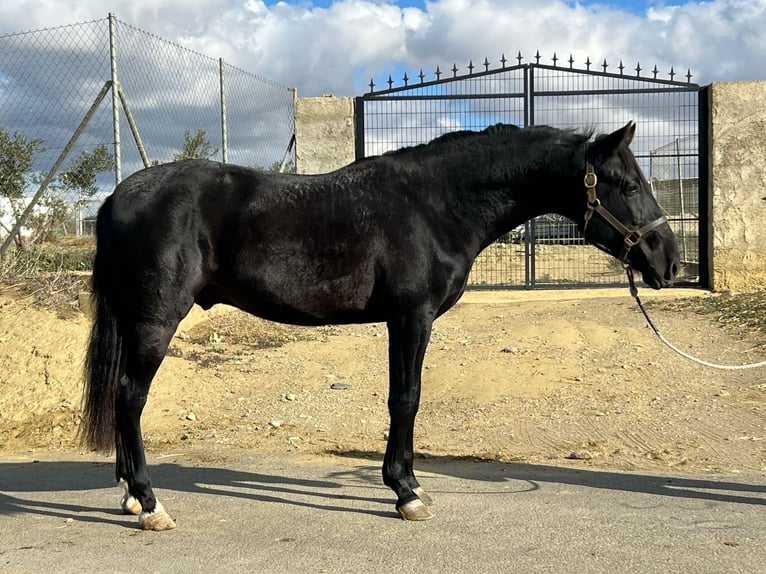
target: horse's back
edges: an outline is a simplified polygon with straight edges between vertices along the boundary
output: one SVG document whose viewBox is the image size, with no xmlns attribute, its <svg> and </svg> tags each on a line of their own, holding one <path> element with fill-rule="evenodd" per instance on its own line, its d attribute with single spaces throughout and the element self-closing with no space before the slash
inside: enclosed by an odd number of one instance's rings
<svg viewBox="0 0 766 574">
<path fill-rule="evenodd" d="M 129 223 L 141 218 L 152 219 L 166 219 L 194 209 L 204 208 L 205 214 L 213 214 L 217 207 L 223 207 L 231 193 L 244 187 L 251 189 L 257 176 L 257 171 L 205 160 L 184 160 L 150 167 L 132 174 L 118 185 L 112 195 L 113 220 Z"/>
</svg>

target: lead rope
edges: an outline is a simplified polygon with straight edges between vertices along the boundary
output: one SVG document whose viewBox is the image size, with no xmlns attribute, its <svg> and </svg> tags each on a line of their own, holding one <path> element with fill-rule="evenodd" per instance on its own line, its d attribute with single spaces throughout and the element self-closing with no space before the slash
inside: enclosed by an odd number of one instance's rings
<svg viewBox="0 0 766 574">
<path fill-rule="evenodd" d="M 631 296 L 635 299 L 649 326 L 661 341 L 672 350 L 687 359 L 704 366 L 717 369 L 726 370 L 741 370 L 766 367 L 766 361 L 741 365 L 723 365 L 705 361 L 693 356 L 678 348 L 668 341 L 660 332 L 657 326 L 653 323 L 638 294 L 638 290 L 635 283 L 632 269 L 626 265 L 625 268 L 627 274 Z"/>
</svg>

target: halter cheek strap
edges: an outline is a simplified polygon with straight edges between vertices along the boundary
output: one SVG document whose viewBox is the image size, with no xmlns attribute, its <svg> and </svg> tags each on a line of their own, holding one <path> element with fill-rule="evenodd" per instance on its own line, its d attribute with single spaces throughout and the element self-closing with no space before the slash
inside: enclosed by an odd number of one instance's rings
<svg viewBox="0 0 766 574">
<path fill-rule="evenodd" d="M 592 164 L 588 162 L 586 166 L 586 173 L 584 179 L 587 196 L 587 206 L 584 218 L 583 236 L 584 237 L 593 214 L 597 213 L 619 233 L 623 235 L 623 247 L 617 260 L 625 264 L 630 249 L 639 244 L 642 238 L 662 224 L 667 223 L 667 219 L 662 216 L 637 230 L 629 229 L 603 206 L 597 196 L 596 189 L 598 181 Z"/>
</svg>

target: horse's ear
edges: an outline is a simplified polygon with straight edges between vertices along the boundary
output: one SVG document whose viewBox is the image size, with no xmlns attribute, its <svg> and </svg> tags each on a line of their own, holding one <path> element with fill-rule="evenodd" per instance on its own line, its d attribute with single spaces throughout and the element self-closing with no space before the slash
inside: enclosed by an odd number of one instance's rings
<svg viewBox="0 0 766 574">
<path fill-rule="evenodd" d="M 609 157 L 615 154 L 621 145 L 629 146 L 633 139 L 635 133 L 636 125 L 632 120 L 623 127 L 609 134 L 599 138 L 594 143 L 592 148 L 595 157 L 602 159 Z"/>
<path fill-rule="evenodd" d="M 623 139 L 626 146 L 630 145 L 633 139 L 636 129 L 636 125 L 631 119 L 621 130 L 617 130 L 624 132 Z"/>
</svg>

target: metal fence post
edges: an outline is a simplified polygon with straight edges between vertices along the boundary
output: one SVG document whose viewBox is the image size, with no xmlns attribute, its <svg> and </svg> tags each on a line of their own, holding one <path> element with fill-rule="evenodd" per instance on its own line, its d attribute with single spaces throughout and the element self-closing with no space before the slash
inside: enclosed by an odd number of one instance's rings
<svg viewBox="0 0 766 574">
<path fill-rule="evenodd" d="M 355 134 L 355 157 L 358 161 L 366 156 L 365 145 L 365 132 L 364 109 L 364 98 L 359 96 L 355 98 L 354 112 L 355 118 L 354 126 Z"/>
<path fill-rule="evenodd" d="M 219 58 L 219 69 L 220 91 L 221 124 L 221 139 L 222 159 L 223 163 L 227 163 L 228 159 L 228 142 L 227 125 L 226 102 L 226 96 L 224 72 L 224 62 L 223 58 Z"/>
<path fill-rule="evenodd" d="M 117 88 L 118 84 L 116 48 L 116 18 L 115 13 L 108 13 L 109 30 L 110 66 L 111 70 L 112 102 L 113 133 L 114 137 L 114 162 L 115 186 L 121 182 L 121 154 L 120 131 L 119 108 L 119 97 Z"/>
</svg>

